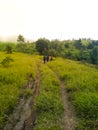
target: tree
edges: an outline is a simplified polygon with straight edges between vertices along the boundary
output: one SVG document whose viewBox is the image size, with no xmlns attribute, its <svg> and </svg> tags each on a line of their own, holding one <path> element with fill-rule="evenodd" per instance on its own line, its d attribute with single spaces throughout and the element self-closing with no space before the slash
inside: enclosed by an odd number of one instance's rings
<svg viewBox="0 0 98 130">
<path fill-rule="evenodd" d="M 83 49 L 83 45 L 82 44 L 81 39 L 77 40 L 73 40 L 75 41 L 73 42 L 76 49 Z"/>
<path fill-rule="evenodd" d="M 50 48 L 49 52 L 53 54 L 51 54 L 50 55 L 54 54 L 53 55 L 55 56 L 61 56 L 65 53 L 63 53 L 65 49 L 64 42 L 61 41 L 57 39 L 53 40 L 52 40 L 50 44 Z"/>
<path fill-rule="evenodd" d="M 91 55 L 92 63 L 94 64 L 98 64 L 98 46 L 95 46 L 92 50 Z"/>
<path fill-rule="evenodd" d="M 77 60 L 84 61 L 91 63 L 91 59 L 90 52 L 89 50 L 81 50 L 79 53 L 77 58 L 79 59 Z"/>
<path fill-rule="evenodd" d="M 69 40 L 64 40 L 63 42 L 66 49 L 70 48 L 74 48 L 73 41 Z"/>
<path fill-rule="evenodd" d="M 55 49 L 51 48 L 50 50 L 49 48 L 49 55 L 56 56 L 58 56 L 57 51 Z"/>
<path fill-rule="evenodd" d="M 12 53 L 12 49 L 11 45 L 7 44 L 6 46 L 6 50 L 8 54 L 11 54 Z"/>
<path fill-rule="evenodd" d="M 43 38 L 39 39 L 36 41 L 36 47 L 37 51 L 41 54 L 47 55 L 49 50 L 49 45 L 50 41 L 47 39 L 44 38 L 42 39 Z"/>
<path fill-rule="evenodd" d="M 17 42 L 21 44 L 25 42 L 24 37 L 21 35 L 19 35 L 17 39 Z"/>
</svg>

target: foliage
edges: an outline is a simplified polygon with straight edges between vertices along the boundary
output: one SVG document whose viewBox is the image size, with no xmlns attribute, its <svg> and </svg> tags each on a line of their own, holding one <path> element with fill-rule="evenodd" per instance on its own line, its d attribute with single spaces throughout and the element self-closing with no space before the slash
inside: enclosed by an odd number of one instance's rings
<svg viewBox="0 0 98 130">
<path fill-rule="evenodd" d="M 50 41 L 48 39 L 42 38 L 44 39 L 38 39 L 36 42 L 36 47 L 37 51 L 41 54 L 47 55 L 48 54 L 49 44 Z"/>
<path fill-rule="evenodd" d="M 25 42 L 24 37 L 20 34 L 17 39 L 17 41 L 20 45 L 21 44 Z"/>
<path fill-rule="evenodd" d="M 38 54 L 37 49 L 36 51 L 36 46 L 35 42 L 31 43 L 23 43 L 25 44 L 15 43 L 6 42 L 4 43 L 5 42 L 0 42 L 0 51 L 5 51 L 9 54 L 11 54 L 13 52 L 21 52 L 31 54 Z"/>
<path fill-rule="evenodd" d="M 6 47 L 7 54 L 11 54 L 12 53 L 12 49 L 11 45 L 7 44 Z"/>
<path fill-rule="evenodd" d="M 36 54 L 37 52 L 35 45 L 35 43 L 26 43 L 24 44 L 17 44 L 16 47 L 16 51 L 30 54 Z"/>
<path fill-rule="evenodd" d="M 15 51 L 16 47 L 16 43 L 8 42 L 0 42 L 0 51 L 5 51 L 9 53 L 12 53 L 10 52 Z"/>
<path fill-rule="evenodd" d="M 80 61 L 84 61 L 90 63 L 91 63 L 91 58 L 90 51 L 88 50 L 81 50 L 77 56 L 77 59 Z"/>
<path fill-rule="evenodd" d="M 91 54 L 91 58 L 92 62 L 93 63 L 98 65 L 98 46 L 95 46 L 92 50 Z"/>
<path fill-rule="evenodd" d="M 21 35 L 19 35 L 17 41 L 18 42 L 17 44 L 9 43 L 4 43 L 4 45 L 1 41 L 0 46 L 0 50 L 4 51 L 8 51 L 6 52 L 11 53 L 12 51 L 16 52 L 15 51 L 27 53 L 32 54 L 38 54 L 38 53 L 42 55 L 46 55 L 59 56 L 65 58 L 76 60 L 84 62 L 92 63 L 97 65 L 98 63 L 97 49 L 98 45 L 98 40 L 84 39 L 79 39 L 65 40 L 61 41 L 57 39 L 50 41 L 49 40 L 45 38 L 41 38 L 37 40 L 38 41 L 32 43 L 28 42 L 26 43 L 23 36 Z"/>
<path fill-rule="evenodd" d="M 7 56 L 7 57 L 3 59 L 1 63 L 4 67 L 8 67 L 10 63 L 14 61 L 12 58 Z"/>
</svg>

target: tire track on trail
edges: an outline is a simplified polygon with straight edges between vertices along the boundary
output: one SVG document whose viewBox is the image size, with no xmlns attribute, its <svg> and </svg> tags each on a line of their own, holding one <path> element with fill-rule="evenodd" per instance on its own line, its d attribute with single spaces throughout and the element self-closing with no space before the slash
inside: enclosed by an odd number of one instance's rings
<svg viewBox="0 0 98 130">
<path fill-rule="evenodd" d="M 32 94 L 29 98 L 27 98 L 24 96 L 20 99 L 19 103 L 11 115 L 9 115 L 9 119 L 4 128 L 4 130 L 32 130 L 32 129 L 36 122 L 36 115 L 35 102 L 35 98 L 38 94 L 39 92 L 40 76 L 40 62 L 37 66 L 38 69 L 37 72 L 36 80 L 34 82 L 31 76 L 30 79 L 28 81 L 27 86 L 26 84 L 24 89 L 29 88 L 31 90 Z"/>
<path fill-rule="evenodd" d="M 72 106 L 68 98 L 68 93 L 66 91 L 64 83 L 60 80 L 59 79 L 60 83 L 61 91 L 62 95 L 62 99 L 64 107 L 64 113 L 62 119 L 62 130 L 75 130 L 76 125 L 76 121 L 75 116 L 73 111 Z"/>
<path fill-rule="evenodd" d="M 57 79 L 59 80 L 60 84 L 61 93 L 62 99 L 64 110 L 63 115 L 61 120 L 62 126 L 62 130 L 75 130 L 77 123 L 73 109 L 70 101 L 69 100 L 69 96 L 67 91 L 66 90 L 64 82 L 60 80 L 60 77 L 52 70 L 53 69 L 48 66 L 52 71 Z"/>
</svg>

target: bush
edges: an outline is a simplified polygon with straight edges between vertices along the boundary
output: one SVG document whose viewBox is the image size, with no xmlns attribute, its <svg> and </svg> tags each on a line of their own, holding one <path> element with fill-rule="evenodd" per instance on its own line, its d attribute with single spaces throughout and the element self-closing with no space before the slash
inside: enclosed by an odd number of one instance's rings
<svg viewBox="0 0 98 130">
<path fill-rule="evenodd" d="M 10 57 L 7 57 L 3 59 L 1 63 L 4 67 L 8 67 L 10 63 L 11 62 L 15 61 Z"/>
</svg>

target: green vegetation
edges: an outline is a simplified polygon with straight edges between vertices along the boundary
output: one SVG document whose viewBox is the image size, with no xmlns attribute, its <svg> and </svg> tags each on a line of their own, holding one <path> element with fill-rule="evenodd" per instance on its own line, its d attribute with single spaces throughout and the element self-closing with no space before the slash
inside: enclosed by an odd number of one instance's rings
<svg viewBox="0 0 98 130">
<path fill-rule="evenodd" d="M 11 62 L 15 61 L 10 57 L 7 57 L 4 59 L 3 60 L 1 63 L 4 67 L 8 67 L 10 63 Z"/>
<path fill-rule="evenodd" d="M 19 97 L 26 93 L 28 98 L 31 94 L 30 90 L 24 91 L 23 86 L 27 82 L 29 74 L 33 73 L 32 74 L 33 79 L 37 78 L 36 77 L 37 71 L 37 65 L 40 60 L 42 60 L 42 56 L 32 55 L 29 54 L 38 54 L 38 53 L 46 55 L 51 55 L 56 57 L 58 56 L 75 60 L 79 60 L 78 61 L 74 61 L 66 59 L 59 58 L 55 58 L 53 61 L 43 65 L 40 61 L 41 66 L 40 71 L 41 69 L 40 95 L 36 98 L 36 107 L 38 115 L 38 125 L 33 129 L 38 130 L 42 130 L 44 129 L 49 130 L 53 129 L 60 130 L 61 128 L 61 118 L 63 111 L 63 107 L 61 99 L 60 86 L 59 82 L 56 78 L 54 72 L 53 74 L 52 69 L 60 78 L 66 85 L 66 89 L 69 95 L 69 98 L 74 108 L 77 117 L 79 121 L 79 126 L 78 124 L 77 129 L 81 130 L 85 129 L 86 130 L 97 130 L 98 126 L 98 71 L 95 66 L 87 63 L 98 64 L 98 41 L 90 40 L 91 39 L 68 40 L 61 41 L 57 40 L 50 41 L 44 38 L 32 43 L 26 43 L 23 39 L 22 43 L 19 39 L 17 44 L 13 43 L 4 43 L 0 42 L 0 51 L 4 51 L 0 53 L 0 129 L 4 125 L 5 119 L 7 119 L 9 113 L 13 110 L 17 103 L 19 99 Z M 29 53 L 27 54 L 23 54 L 18 52 Z M 83 61 L 84 65 L 79 62 L 79 61 Z"/>
<path fill-rule="evenodd" d="M 65 60 L 60 58 L 57 58 L 55 61 L 51 62 L 48 63 L 48 64 L 54 71 L 54 72 L 58 74 L 63 82 L 65 82 L 67 91 L 69 94 L 70 99 L 74 107 L 75 111 L 80 123 L 77 127 L 80 130 L 86 129 L 87 130 L 97 130 L 98 126 L 98 70 L 92 66 L 92 67 L 89 65 L 83 65 L 78 62 L 69 60 Z"/>
<path fill-rule="evenodd" d="M 5 51 L 7 53 L 13 53 L 11 52 L 15 51 L 16 45 L 16 43 L 4 42 L 0 42 L 0 51 Z"/>
<path fill-rule="evenodd" d="M 36 42 L 36 47 L 37 51 L 41 54 L 45 54 L 44 55 L 48 54 L 49 46 L 50 41 L 49 40 L 44 38 L 45 39 L 38 39 Z"/>
<path fill-rule="evenodd" d="M 24 37 L 20 34 L 19 36 L 18 34 L 17 42 L 21 44 L 25 43 L 25 41 Z"/>
<path fill-rule="evenodd" d="M 63 111 L 63 107 L 61 99 L 60 87 L 59 82 L 56 78 L 54 74 L 46 65 L 42 65 L 41 68 L 41 78 L 40 89 L 40 93 L 38 97 L 36 99 L 36 105 L 38 117 L 38 123 L 34 130 L 51 130 L 55 129 L 57 130 L 61 130 L 61 118 Z"/>
<path fill-rule="evenodd" d="M 16 44 L 10 43 L 4 43 L 0 42 L 0 51 L 6 51 L 8 53 L 16 52 L 20 52 L 32 54 L 38 54 L 38 53 L 42 55 L 51 55 L 56 57 L 59 56 L 61 57 L 70 59 L 85 62 L 95 64 L 97 65 L 98 63 L 98 40 L 85 39 L 81 39 L 75 40 L 76 39 L 70 40 L 65 40 L 61 41 L 57 39 L 51 41 L 45 38 L 41 38 L 34 42 L 30 42 L 25 40 L 25 38 L 21 35 L 20 34 L 17 38 L 17 42 Z"/>
<path fill-rule="evenodd" d="M 35 43 L 16 43 L 4 42 L 0 42 L 0 51 L 3 51 L 7 53 L 8 54 L 10 54 L 14 52 L 21 52 L 31 54 L 38 54 L 38 52 L 37 52 Z"/>
<path fill-rule="evenodd" d="M 98 64 L 98 40 L 85 39 L 73 40 L 65 40 L 61 41 L 56 39 L 56 40 L 49 41 L 49 40 L 44 38 L 42 39 L 38 39 L 36 42 L 36 47 L 37 51 L 41 54 L 48 55 L 59 56 L 65 58 L 67 58 L 80 61 L 85 62 L 96 64 Z"/>
<path fill-rule="evenodd" d="M 19 53 L 7 54 L 3 52 L 0 52 L 0 62 L 8 61 L 11 59 L 7 58 L 9 55 L 14 61 L 8 66 L 10 67 L 6 67 L 2 66 L 2 63 L 0 66 L 0 128 L 4 125 L 5 121 L 8 117 L 7 118 L 8 113 L 12 112 L 12 111 L 16 105 L 18 100 L 19 100 L 19 97 L 23 95 L 25 92 L 23 88 L 24 84 L 27 82 L 29 74 L 33 73 L 32 74 L 34 80 L 36 78 L 37 64 L 39 62 L 37 56 L 33 56 Z M 31 93 L 26 91 L 26 93 L 30 94 Z"/>
</svg>

